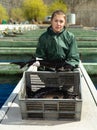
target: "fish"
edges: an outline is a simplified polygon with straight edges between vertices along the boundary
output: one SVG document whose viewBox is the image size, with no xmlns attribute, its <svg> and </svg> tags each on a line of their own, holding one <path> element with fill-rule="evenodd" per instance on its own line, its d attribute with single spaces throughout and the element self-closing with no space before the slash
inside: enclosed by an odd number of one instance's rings
<svg viewBox="0 0 97 130">
<path fill-rule="evenodd" d="M 40 62 L 40 66 L 44 66 L 50 68 L 55 68 L 55 70 L 57 70 L 61 71 L 65 69 L 65 70 L 69 70 L 73 71 L 74 69 L 78 67 L 79 66 L 75 66 L 75 67 L 71 65 L 65 61 L 60 61 L 54 60 L 56 61 L 50 61 L 42 59 L 35 59 L 37 58 L 33 56 L 29 61 L 19 62 L 12 62 L 9 64 L 15 64 L 20 66 L 20 70 L 21 69 L 26 66 L 28 67 L 32 65 L 34 64 L 32 63 L 36 63 L 34 62 L 39 61 Z"/>
</svg>

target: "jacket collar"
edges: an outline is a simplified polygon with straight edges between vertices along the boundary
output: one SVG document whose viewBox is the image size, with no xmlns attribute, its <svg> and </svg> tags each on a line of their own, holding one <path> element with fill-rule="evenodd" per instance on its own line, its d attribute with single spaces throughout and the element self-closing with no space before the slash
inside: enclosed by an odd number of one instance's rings
<svg viewBox="0 0 97 130">
<path fill-rule="evenodd" d="M 57 33 L 54 32 L 52 28 L 52 26 L 49 26 L 47 30 L 47 32 L 51 35 L 59 35 L 64 31 L 66 30 L 66 27 L 63 28 L 61 32 Z"/>
</svg>

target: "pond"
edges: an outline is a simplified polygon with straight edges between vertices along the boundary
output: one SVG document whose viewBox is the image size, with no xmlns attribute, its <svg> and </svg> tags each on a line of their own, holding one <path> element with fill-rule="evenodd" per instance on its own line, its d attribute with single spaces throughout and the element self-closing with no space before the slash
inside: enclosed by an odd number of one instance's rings
<svg viewBox="0 0 97 130">
<path fill-rule="evenodd" d="M 17 84 L 21 78 L 23 76 L 19 75 L 0 75 L 0 109 L 1 107 L 10 95 L 11 93 L 14 89 Z"/>
<path fill-rule="evenodd" d="M 23 61 L 27 61 L 31 59 L 33 55 L 33 51 L 32 54 L 12 54 L 14 55 L 10 54 L 6 54 L 8 55 L 2 54 L 0 57 L 0 62 L 10 62 Z M 90 53 L 84 54 L 86 53 L 81 53 L 81 58 L 82 62 L 87 62 L 85 63 L 90 62 L 97 62 L 97 53 L 92 52 L 94 53 Z"/>
<path fill-rule="evenodd" d="M 90 75 L 90 77 L 96 88 L 97 90 L 97 75 L 93 76 Z"/>
<path fill-rule="evenodd" d="M 89 63 L 87 62 L 92 63 L 93 63 L 97 62 L 97 53 L 91 53 L 87 54 L 81 54 L 81 58 L 82 62 Z"/>
<path fill-rule="evenodd" d="M 10 54 L 4 55 L 4 54 L 0 56 L 0 62 L 16 62 L 27 61 L 31 59 L 33 54 L 12 54 L 14 55 Z"/>
</svg>

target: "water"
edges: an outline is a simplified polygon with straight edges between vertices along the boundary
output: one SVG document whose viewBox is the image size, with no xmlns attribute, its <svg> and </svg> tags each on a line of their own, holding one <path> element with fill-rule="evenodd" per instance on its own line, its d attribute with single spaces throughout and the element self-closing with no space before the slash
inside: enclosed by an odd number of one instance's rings
<svg viewBox="0 0 97 130">
<path fill-rule="evenodd" d="M 5 55 L 1 55 L 0 58 L 0 62 L 13 62 L 26 61 L 31 60 L 33 53 L 31 54 L 19 54 L 13 55 L 15 54 L 11 55 L 9 54 Z M 90 62 L 92 63 L 95 62 L 93 63 L 97 62 L 97 53 L 93 52 L 93 53 L 86 54 L 82 53 L 81 56 L 82 63 L 83 62 L 87 62 L 85 63 Z"/>
<path fill-rule="evenodd" d="M 90 77 L 96 88 L 97 90 L 97 75 L 95 76 L 91 76 L 90 74 Z"/>
<path fill-rule="evenodd" d="M 97 53 L 91 53 L 87 54 L 80 54 L 82 55 L 81 58 L 82 62 L 85 62 L 88 63 L 86 62 L 93 63 L 97 62 Z"/>
<path fill-rule="evenodd" d="M 23 54 L 18 55 L 20 54 L 14 55 L 15 54 L 11 55 L 1 55 L 0 58 L 0 62 L 22 62 L 20 61 L 24 62 L 27 61 L 31 59 L 33 54 L 28 54 L 30 55 L 26 54 L 22 55 Z"/>
<path fill-rule="evenodd" d="M 0 109 L 1 107 L 10 95 L 11 93 L 14 89 L 18 82 L 21 78 L 21 75 L 0 75 Z"/>
<path fill-rule="evenodd" d="M 11 92 L 12 92 L 16 85 L 17 84 L 4 83 L 6 84 L 0 84 L 0 105 L 1 107 L 9 96 Z"/>
</svg>

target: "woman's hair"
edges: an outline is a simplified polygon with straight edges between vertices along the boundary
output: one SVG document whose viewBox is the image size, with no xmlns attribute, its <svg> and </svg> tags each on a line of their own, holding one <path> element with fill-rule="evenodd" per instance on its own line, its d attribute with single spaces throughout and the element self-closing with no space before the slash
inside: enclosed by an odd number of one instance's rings
<svg viewBox="0 0 97 130">
<path fill-rule="evenodd" d="M 51 17 L 51 21 L 53 19 L 55 15 L 64 15 L 64 19 L 66 19 L 66 15 L 65 15 L 64 11 L 60 10 L 57 10 L 53 12 Z"/>
</svg>

